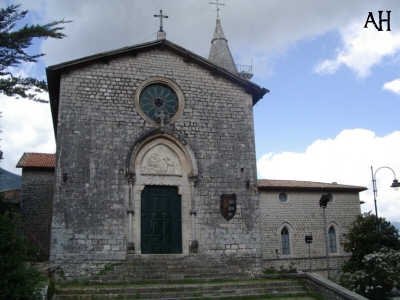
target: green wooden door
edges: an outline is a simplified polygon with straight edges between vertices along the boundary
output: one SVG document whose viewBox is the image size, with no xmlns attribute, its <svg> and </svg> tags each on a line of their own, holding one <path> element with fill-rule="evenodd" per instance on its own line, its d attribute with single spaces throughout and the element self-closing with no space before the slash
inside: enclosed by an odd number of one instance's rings
<svg viewBox="0 0 400 300">
<path fill-rule="evenodd" d="M 146 186 L 141 195 L 141 249 L 142 254 L 171 254 L 182 253 L 181 205 L 181 197 L 178 193 L 178 187 L 160 186 Z"/>
</svg>

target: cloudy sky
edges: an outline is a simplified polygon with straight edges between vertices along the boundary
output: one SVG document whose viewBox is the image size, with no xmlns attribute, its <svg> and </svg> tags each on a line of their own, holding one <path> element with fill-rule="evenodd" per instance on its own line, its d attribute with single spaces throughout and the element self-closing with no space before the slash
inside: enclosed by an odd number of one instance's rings
<svg viewBox="0 0 400 300">
<path fill-rule="evenodd" d="M 254 74 L 252 81 L 271 90 L 254 108 L 257 156 L 259 178 L 307 180 L 366 186 L 369 190 L 360 194 L 363 201 L 362 211 L 374 211 L 373 200 L 371 166 L 376 170 L 383 166 L 388 166 L 400 175 L 400 0 L 339 0 L 333 1 L 311 0 L 286 1 L 268 0 L 219 0 L 226 5 L 220 7 L 219 16 L 232 53 L 237 64 L 252 65 Z M 45 67 L 92 54 L 154 40 L 160 21 L 152 16 L 161 10 L 170 18 L 163 20 L 168 39 L 204 57 L 208 56 L 216 18 L 216 6 L 209 4 L 210 0 L 26 0 L 14 1 L 0 0 L 2 8 L 8 4 L 21 4 L 21 8 L 29 11 L 26 21 L 41 24 L 56 20 L 71 20 L 64 30 L 68 37 L 61 40 L 38 41 L 33 49 L 47 54 L 38 64 L 27 64 L 17 72 L 45 78 Z M 1 147 L 5 158 L 1 163 L 1 167 L 17 174 L 21 171 L 14 167 L 24 152 L 56 152 L 49 105 L 6 98 L 1 94 Z M 378 192 L 378 214 L 392 221 L 400 221 L 400 194 L 389 187 L 394 177 L 391 169 L 383 168 L 376 173 Z M 388 19 L 386 11 L 390 11 L 390 31 L 386 31 L 388 22 L 382 22 L 382 31 L 377 31 L 372 22 L 364 29 L 370 11 L 379 27 L 379 10 L 383 11 L 382 19 Z"/>
</svg>

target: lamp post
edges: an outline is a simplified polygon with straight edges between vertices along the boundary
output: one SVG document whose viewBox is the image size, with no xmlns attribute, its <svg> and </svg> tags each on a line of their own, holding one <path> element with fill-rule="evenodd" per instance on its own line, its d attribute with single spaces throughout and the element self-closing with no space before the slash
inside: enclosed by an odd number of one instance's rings
<svg viewBox="0 0 400 300">
<path fill-rule="evenodd" d="M 322 195 L 322 196 L 319 202 L 320 206 L 323 210 L 324 229 L 325 240 L 326 250 L 326 259 L 327 265 L 328 279 L 330 279 L 330 275 L 329 256 L 329 250 L 327 234 L 326 222 L 325 209 L 330 199 L 331 198 L 327 195 Z"/>
<path fill-rule="evenodd" d="M 389 167 L 385 166 L 380 167 L 374 172 L 372 165 L 371 167 L 372 181 L 373 187 L 374 201 L 375 209 L 376 225 L 376 229 L 378 237 L 378 244 L 380 247 L 380 231 L 378 219 L 377 202 L 376 200 L 377 196 L 376 177 L 376 173 L 381 169 L 387 169 L 391 170 L 394 176 L 394 179 L 391 186 L 389 186 L 393 188 L 397 191 L 400 187 L 400 184 L 396 178 L 396 175 L 393 169 Z"/>
</svg>

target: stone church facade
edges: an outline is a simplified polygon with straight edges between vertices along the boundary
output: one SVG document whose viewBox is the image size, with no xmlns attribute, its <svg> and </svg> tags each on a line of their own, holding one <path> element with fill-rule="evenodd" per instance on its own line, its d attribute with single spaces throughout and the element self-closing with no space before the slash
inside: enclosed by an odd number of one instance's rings
<svg viewBox="0 0 400 300">
<path fill-rule="evenodd" d="M 50 260 L 71 269 L 67 272 L 74 276 L 87 272 L 80 269 L 81 262 L 125 260 L 129 246 L 135 254 L 182 254 L 199 253 L 210 259 L 220 259 L 225 256 L 234 257 L 256 267 L 261 256 L 260 226 L 252 107 L 268 91 L 251 82 L 161 37 L 152 42 L 105 53 L 50 67 L 47 72 L 51 104 L 57 143 L 51 253 Z M 229 210 L 235 210 L 235 217 L 229 220 Z M 225 210 L 226 218 L 221 216 L 220 209 Z"/>
<path fill-rule="evenodd" d="M 305 268 L 301 258 L 307 254 L 299 241 L 303 234 L 314 228 L 313 235 L 321 237 L 319 207 L 314 208 L 308 199 L 321 197 L 321 193 L 345 192 L 336 202 L 345 201 L 335 209 L 339 213 L 350 202 L 353 209 L 345 211 L 346 217 L 331 222 L 335 227 L 338 239 L 348 228 L 360 210 L 358 193 L 365 188 L 327 185 L 302 194 L 306 184 L 294 190 L 287 185 L 275 187 L 264 181 L 257 181 L 254 132 L 253 106 L 269 91 L 244 78 L 237 72 L 218 18 L 209 58 L 205 59 L 165 39 L 165 33 L 160 30 L 156 41 L 103 53 L 48 67 L 47 74 L 54 127 L 57 145 L 54 174 L 55 179 L 52 216 L 50 259 L 53 267 L 62 269 L 65 276 L 71 278 L 90 276 L 100 271 L 105 264 L 126 260 L 128 256 L 174 255 L 191 256 L 195 259 L 234 263 L 246 270 L 259 271 L 265 267 L 286 268 L 288 258 L 299 268 Z M 290 206 L 292 202 L 279 206 L 274 199 L 287 190 L 296 192 L 296 197 L 300 195 L 304 211 L 292 206 L 287 212 L 281 208 Z M 296 224 L 305 223 L 304 214 L 313 211 L 315 222 L 308 226 Z M 313 254 L 321 256 L 324 252 L 319 240 Z"/>
</svg>

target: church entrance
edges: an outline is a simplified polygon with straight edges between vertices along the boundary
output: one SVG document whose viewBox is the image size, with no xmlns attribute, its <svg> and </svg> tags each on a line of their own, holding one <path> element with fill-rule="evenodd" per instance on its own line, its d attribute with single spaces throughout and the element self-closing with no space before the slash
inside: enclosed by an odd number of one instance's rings
<svg viewBox="0 0 400 300">
<path fill-rule="evenodd" d="M 175 254 L 182 253 L 182 232 L 181 209 L 181 197 L 178 193 L 178 188 L 169 186 L 157 186 L 147 185 L 141 193 L 141 254 Z"/>
</svg>

